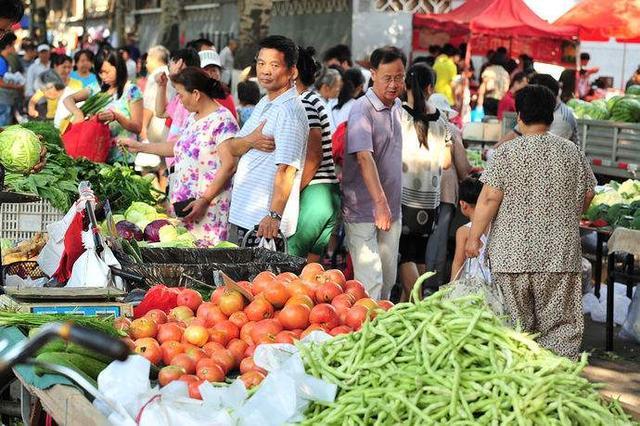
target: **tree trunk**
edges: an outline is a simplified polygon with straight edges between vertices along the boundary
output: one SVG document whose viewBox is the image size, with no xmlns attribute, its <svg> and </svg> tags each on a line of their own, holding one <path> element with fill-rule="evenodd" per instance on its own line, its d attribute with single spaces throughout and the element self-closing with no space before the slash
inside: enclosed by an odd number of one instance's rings
<svg viewBox="0 0 640 426">
<path fill-rule="evenodd" d="M 258 42 L 268 35 L 271 15 L 272 0 L 239 0 L 238 9 L 240 17 L 239 36 L 240 46 L 236 55 L 236 64 L 241 68 L 251 65 L 255 57 Z"/>
<path fill-rule="evenodd" d="M 179 0 L 161 0 L 160 4 L 162 9 L 160 20 L 160 31 L 161 35 L 160 44 L 164 46 L 170 51 L 174 51 L 180 48 L 180 16 L 181 8 Z"/>
</svg>

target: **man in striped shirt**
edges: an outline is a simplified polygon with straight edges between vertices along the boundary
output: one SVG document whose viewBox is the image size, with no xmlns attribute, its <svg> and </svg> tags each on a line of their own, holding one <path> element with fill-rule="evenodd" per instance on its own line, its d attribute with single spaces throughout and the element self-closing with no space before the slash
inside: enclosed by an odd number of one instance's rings
<svg viewBox="0 0 640 426">
<path fill-rule="evenodd" d="M 300 184 L 309 128 L 304 108 L 293 85 L 298 54 L 296 45 L 290 40 L 282 36 L 269 36 L 261 41 L 257 61 L 257 74 L 260 85 L 268 92 L 256 106 L 252 115 L 231 143 L 231 152 L 240 158 L 234 180 L 230 216 L 232 239 L 235 227 L 238 240 L 249 230 L 258 225 L 258 237 L 275 238 L 280 230 L 287 238 L 295 233 L 298 221 Z"/>
</svg>

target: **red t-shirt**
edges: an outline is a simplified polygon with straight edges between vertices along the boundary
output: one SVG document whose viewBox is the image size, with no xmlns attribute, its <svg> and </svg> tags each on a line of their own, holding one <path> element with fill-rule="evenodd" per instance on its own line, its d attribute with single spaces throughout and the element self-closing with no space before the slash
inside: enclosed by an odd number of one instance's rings
<svg viewBox="0 0 640 426">
<path fill-rule="evenodd" d="M 497 115 L 498 119 L 502 119 L 504 112 L 516 112 L 515 103 L 515 97 L 511 91 L 507 91 L 507 92 L 499 102 Z"/>
<path fill-rule="evenodd" d="M 226 98 L 222 99 L 216 99 L 217 102 L 221 105 L 228 109 L 232 114 L 237 121 L 237 117 L 238 118 L 236 109 L 235 104 L 233 98 L 231 94 L 228 94 Z"/>
</svg>

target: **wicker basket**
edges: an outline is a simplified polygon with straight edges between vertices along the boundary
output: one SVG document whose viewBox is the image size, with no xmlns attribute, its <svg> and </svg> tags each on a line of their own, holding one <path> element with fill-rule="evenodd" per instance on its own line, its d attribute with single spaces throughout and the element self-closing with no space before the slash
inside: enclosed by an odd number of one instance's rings
<svg viewBox="0 0 640 426">
<path fill-rule="evenodd" d="M 21 262 L 15 262 L 10 264 L 3 267 L 3 271 L 4 277 L 14 275 L 24 279 L 30 278 L 34 280 L 37 279 L 47 277 L 46 274 L 42 271 L 37 262 L 33 261 L 25 261 Z"/>
<path fill-rule="evenodd" d="M 52 207 L 48 201 L 42 200 L 42 201 L 31 203 L 6 203 L 0 204 L 0 238 L 7 239 L 14 241 L 21 241 L 31 239 L 37 232 L 47 232 L 47 226 L 60 220 L 65 214 Z"/>
</svg>

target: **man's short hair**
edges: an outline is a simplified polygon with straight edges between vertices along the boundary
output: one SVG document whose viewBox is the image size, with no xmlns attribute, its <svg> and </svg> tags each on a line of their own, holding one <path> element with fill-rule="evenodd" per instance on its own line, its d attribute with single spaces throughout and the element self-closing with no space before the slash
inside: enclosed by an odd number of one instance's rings
<svg viewBox="0 0 640 426">
<path fill-rule="evenodd" d="M 169 50 L 165 47 L 161 45 L 157 45 L 152 47 L 148 50 L 148 56 L 146 57 L 152 56 L 156 57 L 159 61 L 165 64 L 167 64 L 169 60 L 170 56 L 170 54 Z"/>
<path fill-rule="evenodd" d="M 580 54 L 580 60 L 584 60 L 589 61 L 590 59 L 590 54 L 586 52 L 584 52 Z"/>
<path fill-rule="evenodd" d="M 450 57 L 452 57 L 458 54 L 459 55 L 460 54 L 459 50 L 455 48 L 452 44 L 448 43 L 444 45 L 442 49 L 442 53 Z"/>
<path fill-rule="evenodd" d="M 188 47 L 190 48 L 185 48 L 177 50 L 171 54 L 170 58 L 175 62 L 182 60 L 185 66 L 190 67 L 200 67 L 200 57 L 198 53 L 195 49 Z"/>
<path fill-rule="evenodd" d="M 353 66 L 352 58 L 352 54 L 350 49 L 347 45 L 343 44 L 338 44 L 328 49 L 325 53 L 323 57 L 323 62 L 327 62 L 335 58 L 339 63 L 348 62 L 349 66 Z"/>
<path fill-rule="evenodd" d="M 511 77 L 510 88 L 513 87 L 514 84 L 522 81 L 528 77 L 528 75 L 527 73 L 523 71 L 518 71 L 520 72 L 517 72 Z"/>
<path fill-rule="evenodd" d="M 3 50 L 9 46 L 13 45 L 17 39 L 16 35 L 12 32 L 8 32 L 10 33 L 6 33 L 3 37 L 0 37 L 0 50 Z"/>
<path fill-rule="evenodd" d="M 373 69 L 378 69 L 380 65 L 391 63 L 399 59 L 401 60 L 404 66 L 406 66 L 407 60 L 406 56 L 403 51 L 398 48 L 394 46 L 384 46 L 373 51 L 370 58 L 370 64 Z"/>
<path fill-rule="evenodd" d="M 4 18 L 8 20 L 13 23 L 19 22 L 22 18 L 24 14 L 24 6 L 22 0 L 0 0 L 0 18 Z"/>
<path fill-rule="evenodd" d="M 187 43 L 186 47 L 188 48 L 192 48 L 197 51 L 201 50 L 203 46 L 215 46 L 213 42 L 205 38 L 200 38 L 191 41 Z"/>
<path fill-rule="evenodd" d="M 262 39 L 259 43 L 259 49 L 274 49 L 284 54 L 286 66 L 290 68 L 294 67 L 297 63 L 298 59 L 298 52 L 297 45 L 290 39 L 284 36 L 278 35 L 273 35 Z"/>
<path fill-rule="evenodd" d="M 544 86 L 548 88 L 554 95 L 558 94 L 560 90 L 560 85 L 558 81 L 552 76 L 548 74 L 535 74 L 529 79 L 529 83 L 532 84 Z"/>
<path fill-rule="evenodd" d="M 547 87 L 536 84 L 531 84 L 516 92 L 515 97 L 516 110 L 521 120 L 527 125 L 536 124 L 546 124 L 548 127 L 553 121 L 553 117 L 556 104 L 556 96 Z"/>
</svg>

